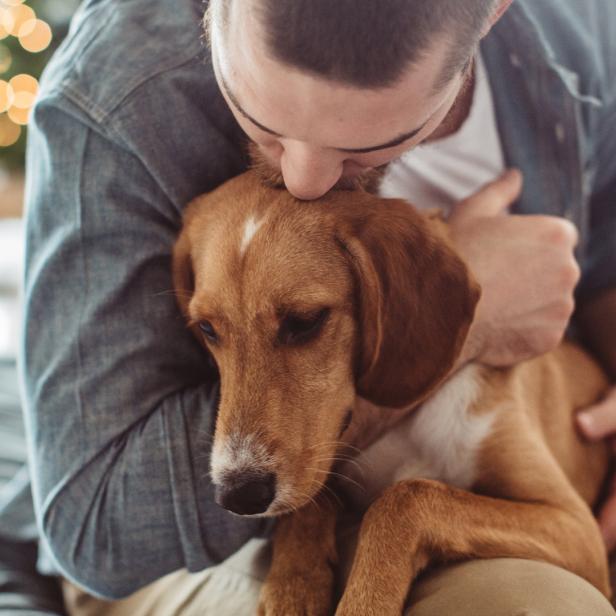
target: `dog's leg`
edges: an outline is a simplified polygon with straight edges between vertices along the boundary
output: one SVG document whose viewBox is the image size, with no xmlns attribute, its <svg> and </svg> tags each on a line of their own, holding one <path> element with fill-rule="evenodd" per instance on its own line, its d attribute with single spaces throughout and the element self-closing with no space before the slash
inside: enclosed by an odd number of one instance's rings
<svg viewBox="0 0 616 616">
<path fill-rule="evenodd" d="M 332 612 L 334 577 L 334 570 L 337 560 L 335 533 L 337 511 L 335 506 L 320 495 L 316 501 L 293 513 L 280 518 L 277 523 L 274 535 L 272 565 L 262 588 L 258 612 L 258 616 L 329 616 Z"/>
<path fill-rule="evenodd" d="M 538 502 L 516 502 L 475 494 L 431 480 L 411 480 L 400 482 L 389 488 L 368 510 L 361 527 L 358 548 L 347 587 L 336 612 L 337 616 L 400 616 L 412 581 L 426 565 L 473 558 L 513 557 L 544 561 L 566 568 L 585 578 L 606 595 L 610 595 L 606 555 L 598 529 L 590 511 L 580 500 L 580 507 L 564 507 Z"/>
</svg>

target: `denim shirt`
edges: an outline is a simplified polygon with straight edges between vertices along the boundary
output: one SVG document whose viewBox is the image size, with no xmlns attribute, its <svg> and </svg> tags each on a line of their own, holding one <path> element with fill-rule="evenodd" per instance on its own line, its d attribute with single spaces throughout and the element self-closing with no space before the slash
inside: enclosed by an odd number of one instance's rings
<svg viewBox="0 0 616 616">
<path fill-rule="evenodd" d="M 180 228 L 183 208 L 193 198 L 246 169 L 243 137 L 216 85 L 199 23 L 205 7 L 200 0 L 87 0 L 76 15 L 69 35 L 47 68 L 31 121 L 28 155 L 25 314 L 21 370 L 34 508 L 48 567 L 101 596 L 121 597 L 179 567 L 197 571 L 220 561 L 264 529 L 264 521 L 235 517 L 214 504 L 208 457 L 218 392 L 215 367 L 184 325 L 172 292 L 171 249 Z M 578 252 L 583 270 L 580 298 L 616 284 L 616 3 L 612 0 L 517 0 L 482 43 L 507 165 L 521 168 L 526 182 L 515 211 L 566 216 L 577 224 L 583 236 Z"/>
</svg>

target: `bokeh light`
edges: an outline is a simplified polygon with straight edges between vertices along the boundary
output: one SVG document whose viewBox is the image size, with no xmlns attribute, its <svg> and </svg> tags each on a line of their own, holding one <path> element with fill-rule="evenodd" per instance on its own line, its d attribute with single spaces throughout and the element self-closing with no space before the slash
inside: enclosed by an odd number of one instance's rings
<svg viewBox="0 0 616 616">
<path fill-rule="evenodd" d="M 38 75 L 43 65 L 41 61 L 29 61 L 20 50 L 20 46 L 26 53 L 37 54 L 50 48 L 55 33 L 48 22 L 37 16 L 36 12 L 30 5 L 30 0 L 0 0 L 0 76 L 6 75 L 4 80 L 0 79 L 0 114 L 1 122 L 0 149 L 13 145 L 19 140 L 36 100 L 38 89 L 38 79 L 22 71 L 33 72 Z M 57 14 L 58 8 L 50 9 L 46 1 L 43 5 L 32 2 L 45 15 Z M 70 0 L 75 6 L 68 12 L 67 21 L 78 2 Z M 17 71 L 23 72 L 9 79 L 12 74 Z M 66 0 L 57 0 L 63 7 Z M 48 54 L 41 54 L 44 63 Z M 22 150 L 11 150 L 23 152 L 23 147 L 16 145 Z M 12 152 L 6 160 L 11 160 Z"/>
<path fill-rule="evenodd" d="M 20 126 L 9 119 L 8 114 L 0 114 L 0 147 L 9 147 L 15 144 L 19 139 L 22 130 Z"/>
<path fill-rule="evenodd" d="M 38 83 L 37 79 L 30 75 L 22 73 L 11 78 L 9 82 L 13 89 L 15 93 L 23 91 L 36 95 L 38 91 Z"/>
<path fill-rule="evenodd" d="M 28 21 L 36 19 L 36 15 L 34 11 L 31 7 L 21 4 L 9 7 L 7 10 L 13 21 L 12 26 L 9 30 L 9 33 L 15 36 L 19 35 L 20 28 Z M 7 22 L 6 26 L 11 24 Z"/>
<path fill-rule="evenodd" d="M 13 103 L 15 98 L 13 89 L 9 82 L 0 79 L 0 113 L 4 113 L 11 107 Z"/>
<path fill-rule="evenodd" d="M 52 34 L 50 26 L 42 20 L 38 19 L 32 19 L 23 23 L 19 31 L 19 40 L 22 47 L 28 51 L 35 53 L 41 52 L 50 45 L 52 38 Z"/>
<path fill-rule="evenodd" d="M 1 6 L 0 7 L 0 40 L 5 38 L 9 36 L 14 26 L 14 20 L 9 10 Z"/>
<path fill-rule="evenodd" d="M 6 72 L 10 69 L 12 62 L 12 54 L 9 48 L 5 44 L 0 43 L 0 73 Z"/>
<path fill-rule="evenodd" d="M 22 109 L 15 106 L 11 106 L 7 113 L 8 116 L 15 124 L 25 126 L 28 122 L 30 113 L 30 109 Z"/>
</svg>

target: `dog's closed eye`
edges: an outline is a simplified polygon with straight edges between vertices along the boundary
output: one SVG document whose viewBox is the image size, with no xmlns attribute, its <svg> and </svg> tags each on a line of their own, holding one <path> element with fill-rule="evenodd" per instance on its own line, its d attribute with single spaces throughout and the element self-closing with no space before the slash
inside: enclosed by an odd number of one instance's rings
<svg viewBox="0 0 616 616">
<path fill-rule="evenodd" d="M 311 315 L 288 313 L 282 319 L 277 338 L 278 343 L 284 345 L 301 345 L 315 338 L 320 332 L 330 313 L 330 308 L 324 308 L 316 313 Z"/>
<path fill-rule="evenodd" d="M 217 334 L 213 326 L 209 321 L 201 321 L 198 325 L 200 329 L 206 338 L 211 342 L 217 342 L 218 338 Z"/>
</svg>

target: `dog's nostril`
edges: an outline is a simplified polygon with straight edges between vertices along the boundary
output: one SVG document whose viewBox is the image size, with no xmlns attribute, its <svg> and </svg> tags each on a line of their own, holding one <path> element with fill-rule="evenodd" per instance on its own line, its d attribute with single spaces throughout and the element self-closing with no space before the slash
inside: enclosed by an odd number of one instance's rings
<svg viewBox="0 0 616 616">
<path fill-rule="evenodd" d="M 251 515 L 265 512 L 274 499 L 276 487 L 275 475 L 271 473 L 264 475 L 256 475 L 252 473 L 231 477 L 221 486 L 216 486 L 215 501 L 224 508 L 240 515 Z"/>
</svg>

